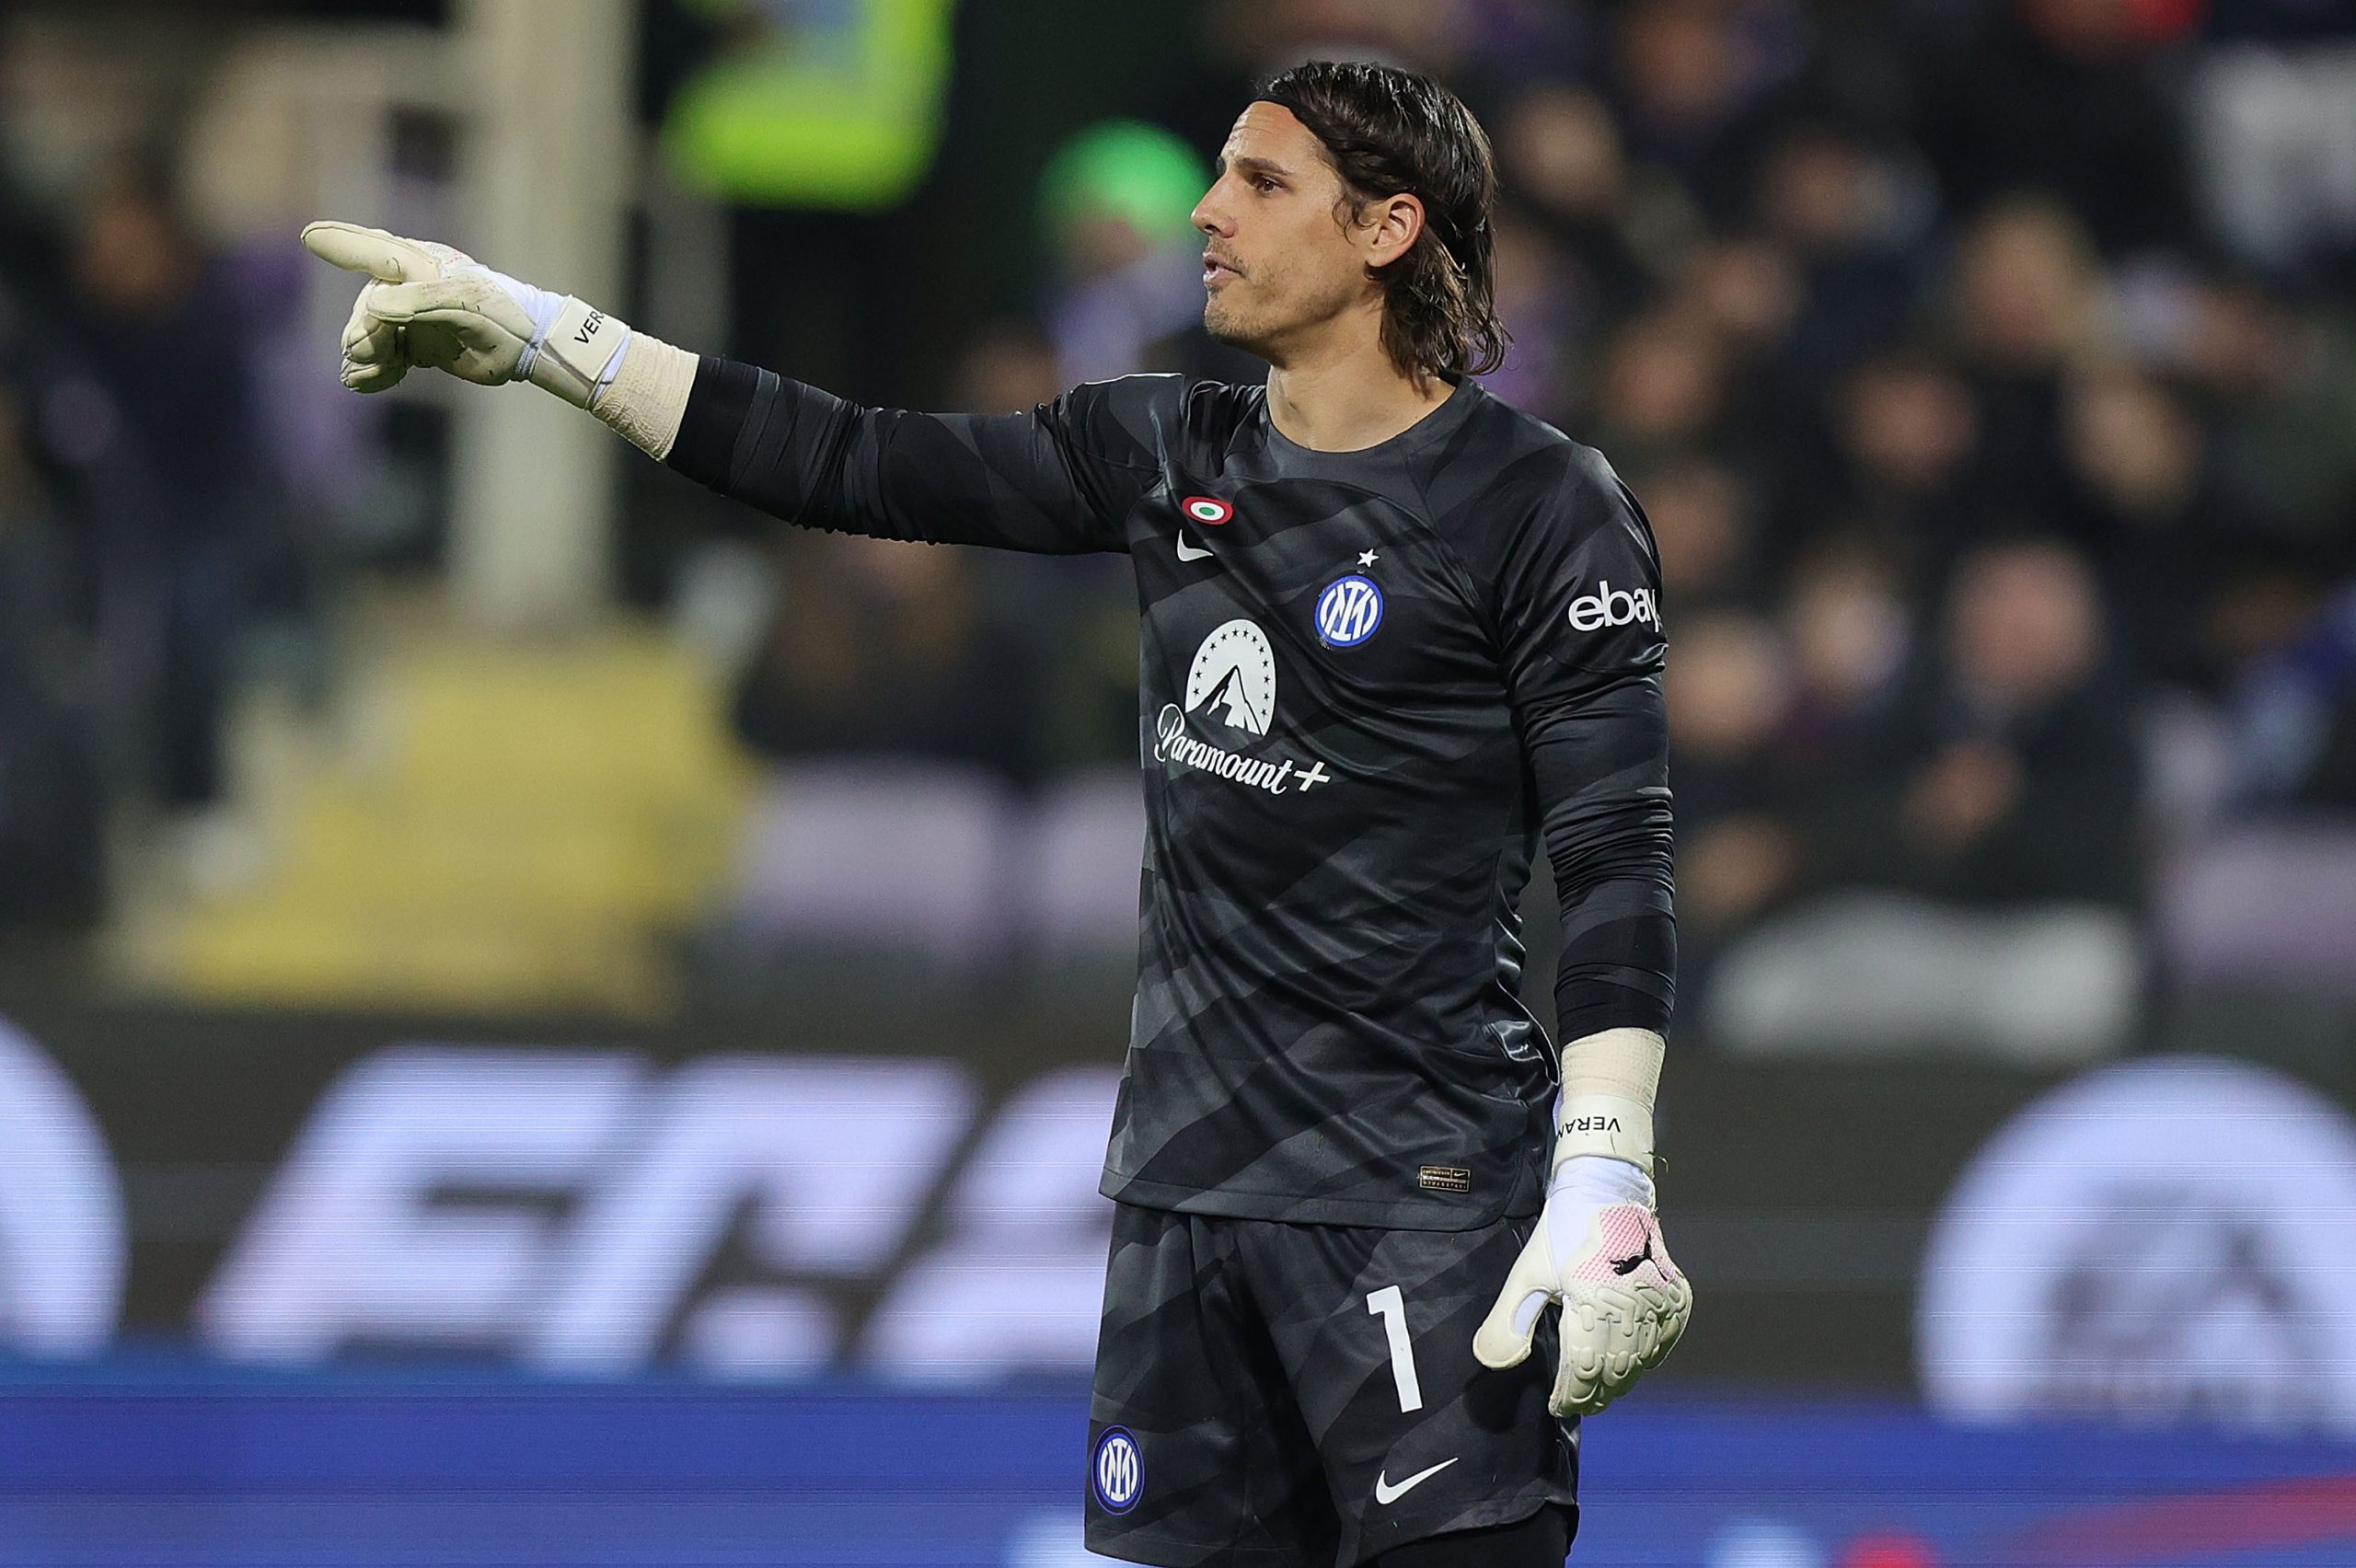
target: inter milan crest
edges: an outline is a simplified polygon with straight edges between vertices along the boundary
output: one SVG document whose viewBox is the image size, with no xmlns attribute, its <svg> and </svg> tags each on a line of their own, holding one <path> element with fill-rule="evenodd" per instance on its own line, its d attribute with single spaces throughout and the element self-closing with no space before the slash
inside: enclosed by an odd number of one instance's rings
<svg viewBox="0 0 2356 1568">
<path fill-rule="evenodd" d="M 1143 1469 L 1141 1455 L 1135 1438 L 1124 1428 L 1114 1426 L 1106 1428 L 1099 1438 L 1093 1457 L 1091 1481 L 1099 1504 L 1109 1513 L 1124 1514 L 1135 1506 L 1142 1493 Z"/>
<path fill-rule="evenodd" d="M 1369 639 L 1380 626 L 1384 611 L 1384 598 L 1379 587 L 1368 577 L 1356 573 L 1340 578 L 1326 587 L 1319 596 L 1314 612 L 1318 636 L 1326 645 L 1337 648 L 1353 647 Z"/>
</svg>

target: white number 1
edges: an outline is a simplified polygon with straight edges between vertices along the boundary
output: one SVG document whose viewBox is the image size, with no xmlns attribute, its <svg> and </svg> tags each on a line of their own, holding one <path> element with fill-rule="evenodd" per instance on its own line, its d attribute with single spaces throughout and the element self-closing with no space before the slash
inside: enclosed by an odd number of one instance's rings
<svg viewBox="0 0 2356 1568">
<path fill-rule="evenodd" d="M 1402 1412 L 1412 1412 L 1422 1409 L 1422 1398 L 1408 1333 L 1402 1287 L 1394 1285 L 1371 1293 L 1366 1297 L 1369 1313 L 1382 1317 Z"/>
</svg>

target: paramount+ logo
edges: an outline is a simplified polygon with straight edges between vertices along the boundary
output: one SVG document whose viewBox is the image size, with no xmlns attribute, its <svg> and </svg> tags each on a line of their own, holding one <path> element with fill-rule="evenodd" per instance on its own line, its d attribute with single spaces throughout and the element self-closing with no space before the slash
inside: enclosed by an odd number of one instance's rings
<svg viewBox="0 0 2356 1568">
<path fill-rule="evenodd" d="M 1566 614 L 1570 625 L 1578 631 L 1591 631 L 1641 623 L 1661 629 L 1657 595 L 1655 589 L 1614 590 L 1607 579 L 1599 582 L 1596 592 L 1573 600 Z"/>
</svg>

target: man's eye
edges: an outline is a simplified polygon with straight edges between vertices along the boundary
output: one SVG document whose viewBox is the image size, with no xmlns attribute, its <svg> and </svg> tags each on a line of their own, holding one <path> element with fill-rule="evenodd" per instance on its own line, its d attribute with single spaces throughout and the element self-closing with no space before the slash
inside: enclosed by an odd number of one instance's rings
<svg viewBox="0 0 2356 1568">
<path fill-rule="evenodd" d="M 1264 192 L 1272 191 L 1279 188 L 1278 182 L 1270 177 L 1261 176 L 1254 179 L 1253 183 L 1256 188 Z"/>
</svg>

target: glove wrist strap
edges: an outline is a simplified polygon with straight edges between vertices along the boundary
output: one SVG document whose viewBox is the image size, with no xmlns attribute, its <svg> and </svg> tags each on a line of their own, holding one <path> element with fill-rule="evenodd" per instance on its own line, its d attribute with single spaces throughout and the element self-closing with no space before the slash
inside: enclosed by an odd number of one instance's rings
<svg viewBox="0 0 2356 1568">
<path fill-rule="evenodd" d="M 1551 1168 L 1558 1170 L 1565 1160 L 1580 1155 L 1599 1155 L 1627 1161 L 1648 1174 L 1654 1170 L 1652 1106 L 1633 1097 L 1588 1091 L 1565 1098 Z"/>
<path fill-rule="evenodd" d="M 1570 1041 L 1563 1053 L 1563 1094 L 1553 1166 L 1577 1154 L 1594 1154 L 1626 1160 L 1650 1174 L 1655 1170 L 1653 1113 L 1666 1043 L 1659 1032 L 1634 1027 L 1617 1027 Z"/>
<path fill-rule="evenodd" d="M 574 296 L 566 296 L 552 326 L 522 362 L 525 379 L 581 409 L 590 407 L 614 360 L 630 338 L 630 328 Z"/>
<path fill-rule="evenodd" d="M 612 380 L 593 400 L 592 412 L 597 418 L 658 461 L 667 458 L 689 402 L 699 362 L 697 356 L 643 332 L 634 332 L 626 345 L 626 352 L 610 367 Z"/>
</svg>

